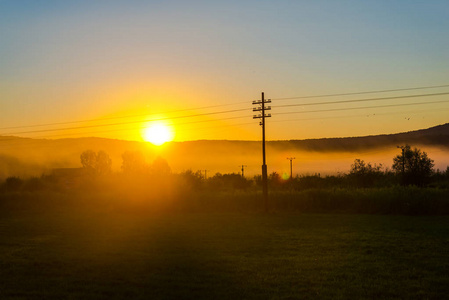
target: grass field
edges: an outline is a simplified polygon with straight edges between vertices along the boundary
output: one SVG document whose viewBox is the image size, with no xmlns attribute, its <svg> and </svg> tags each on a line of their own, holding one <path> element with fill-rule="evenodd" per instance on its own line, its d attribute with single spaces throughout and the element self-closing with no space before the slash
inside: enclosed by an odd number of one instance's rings
<svg viewBox="0 0 449 300">
<path fill-rule="evenodd" d="M 0 212 L 0 299 L 28 299 L 32 298 L 59 299 L 288 299 L 344 298 L 357 299 L 399 298 L 408 299 L 448 299 L 449 285 L 449 218 L 441 216 L 401 216 L 322 214 L 167 213 L 161 214 L 133 211 L 117 211 L 65 208 L 57 209 L 9 210 Z"/>
</svg>

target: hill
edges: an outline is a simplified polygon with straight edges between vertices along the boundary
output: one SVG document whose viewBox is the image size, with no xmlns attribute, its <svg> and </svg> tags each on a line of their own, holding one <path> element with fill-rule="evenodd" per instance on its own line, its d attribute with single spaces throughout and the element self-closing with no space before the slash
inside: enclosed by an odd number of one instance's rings
<svg viewBox="0 0 449 300">
<path fill-rule="evenodd" d="M 375 149 L 406 144 L 424 146 L 435 146 L 449 148 L 449 123 L 446 124 L 420 130 L 401 133 L 359 137 L 330 138 L 301 140 L 279 141 L 274 143 L 280 143 L 284 148 L 288 143 L 294 148 L 311 151 L 328 151 L 332 152 L 337 151 L 350 151 L 350 152 L 368 149 Z"/>
</svg>

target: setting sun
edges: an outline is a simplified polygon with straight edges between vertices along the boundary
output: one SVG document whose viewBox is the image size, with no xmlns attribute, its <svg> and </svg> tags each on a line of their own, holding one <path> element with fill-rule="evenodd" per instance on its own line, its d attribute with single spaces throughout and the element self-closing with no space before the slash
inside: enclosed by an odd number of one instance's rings
<svg viewBox="0 0 449 300">
<path fill-rule="evenodd" d="M 173 140 L 173 131 L 171 127 L 165 124 L 161 123 L 151 123 L 143 132 L 143 136 L 144 140 L 158 146 Z"/>
</svg>

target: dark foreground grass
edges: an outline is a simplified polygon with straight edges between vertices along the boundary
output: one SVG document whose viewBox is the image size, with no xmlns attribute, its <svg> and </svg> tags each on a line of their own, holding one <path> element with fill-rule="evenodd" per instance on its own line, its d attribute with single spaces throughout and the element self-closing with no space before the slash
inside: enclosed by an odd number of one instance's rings
<svg viewBox="0 0 449 300">
<path fill-rule="evenodd" d="M 449 297 L 449 217 L 428 217 L 327 214 L 316 214 L 170 213 L 160 214 L 67 208 L 50 211 L 46 209 L 30 211 L 23 210 L 2 212 L 0 216 L 0 299 L 266 299 L 379 299 L 441 299 Z"/>
</svg>

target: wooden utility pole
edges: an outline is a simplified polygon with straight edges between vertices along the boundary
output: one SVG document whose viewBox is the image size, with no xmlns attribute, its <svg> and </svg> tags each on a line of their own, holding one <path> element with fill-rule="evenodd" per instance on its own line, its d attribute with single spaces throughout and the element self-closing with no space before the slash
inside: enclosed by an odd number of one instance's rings
<svg viewBox="0 0 449 300">
<path fill-rule="evenodd" d="M 290 160 L 290 179 L 293 180 L 292 166 L 292 162 L 295 158 L 296 157 L 291 157 L 286 159 Z"/>
<path fill-rule="evenodd" d="M 268 210 L 268 192 L 267 169 L 266 161 L 265 142 L 265 118 L 271 117 L 271 114 L 265 114 L 265 110 L 271 110 L 270 106 L 265 107 L 265 103 L 271 103 L 271 99 L 265 100 L 264 98 L 264 94 L 262 91 L 261 96 L 261 100 L 256 100 L 251 103 L 254 105 L 260 105 L 259 107 L 253 108 L 253 112 L 260 112 L 259 116 L 254 114 L 253 119 L 261 119 L 260 123 L 259 123 L 262 127 L 262 154 L 263 158 L 262 171 L 263 198 L 265 212 Z"/>
<path fill-rule="evenodd" d="M 248 166 L 246 165 L 241 165 L 241 169 L 242 173 L 241 172 L 243 179 L 244 177 L 244 168 Z"/>
<path fill-rule="evenodd" d="M 207 171 L 209 170 L 204 170 L 205 174 L 204 179 L 207 180 Z"/>
</svg>

